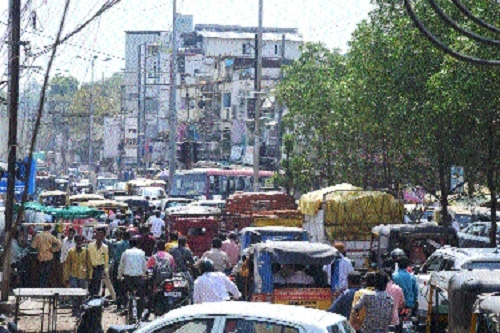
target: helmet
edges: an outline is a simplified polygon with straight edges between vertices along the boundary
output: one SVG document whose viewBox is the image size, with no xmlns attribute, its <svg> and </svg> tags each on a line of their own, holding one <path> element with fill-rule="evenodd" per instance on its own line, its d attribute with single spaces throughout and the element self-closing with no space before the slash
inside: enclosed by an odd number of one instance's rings
<svg viewBox="0 0 500 333">
<path fill-rule="evenodd" d="M 398 248 L 394 249 L 391 253 L 391 258 L 395 259 L 398 258 L 398 259 L 405 256 L 406 255 L 404 251 L 402 249 Z"/>
<path fill-rule="evenodd" d="M 209 259 L 202 259 L 200 262 L 199 267 L 201 274 L 207 273 L 210 272 L 214 272 L 215 270 L 213 261 Z"/>
</svg>

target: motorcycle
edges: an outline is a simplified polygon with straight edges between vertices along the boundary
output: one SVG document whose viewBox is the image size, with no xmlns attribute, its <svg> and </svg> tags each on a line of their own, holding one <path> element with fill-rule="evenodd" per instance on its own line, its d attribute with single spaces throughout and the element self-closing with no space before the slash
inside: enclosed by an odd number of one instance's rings
<svg viewBox="0 0 500 333">
<path fill-rule="evenodd" d="M 81 306 L 82 313 L 81 314 L 77 321 L 75 333 L 104 333 L 102 325 L 102 316 L 104 308 L 108 306 L 108 302 L 105 298 L 97 297 L 86 299 Z"/>
<path fill-rule="evenodd" d="M 188 279 L 184 275 L 183 273 L 176 273 L 170 278 L 166 279 L 161 283 L 154 287 L 153 294 L 152 307 L 151 312 L 157 317 L 162 315 L 172 310 L 190 304 L 191 292 Z"/>
</svg>

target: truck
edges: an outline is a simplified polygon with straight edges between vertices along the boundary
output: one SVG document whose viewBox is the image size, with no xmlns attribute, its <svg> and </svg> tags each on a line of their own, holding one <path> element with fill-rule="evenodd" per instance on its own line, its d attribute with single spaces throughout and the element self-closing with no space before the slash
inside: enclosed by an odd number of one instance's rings
<svg viewBox="0 0 500 333">
<path fill-rule="evenodd" d="M 352 260 L 356 269 L 367 269 L 369 264 L 371 233 L 372 227 L 383 224 L 396 224 L 403 223 L 404 215 L 404 205 L 402 200 L 397 200 L 390 194 L 380 191 L 370 191 L 348 184 L 341 184 L 302 195 L 299 201 L 299 210 L 303 215 L 303 227 L 310 235 L 311 241 L 333 245 L 336 242 L 341 242 L 345 245 L 347 257 Z"/>
</svg>

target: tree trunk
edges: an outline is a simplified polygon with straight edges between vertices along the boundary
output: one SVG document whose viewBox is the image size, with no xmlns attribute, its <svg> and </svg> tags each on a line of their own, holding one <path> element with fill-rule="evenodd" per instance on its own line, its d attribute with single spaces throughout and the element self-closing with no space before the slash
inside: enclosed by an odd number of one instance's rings
<svg viewBox="0 0 500 333">
<path fill-rule="evenodd" d="M 496 183 L 495 174 L 495 160 L 494 162 L 495 154 L 494 150 L 495 148 L 494 126 L 493 120 L 489 125 L 488 132 L 488 147 L 487 170 L 487 182 L 490 193 L 491 203 L 491 218 L 490 241 L 490 247 L 496 247 L 496 235 L 497 231 L 496 218 L 496 211 L 497 205 L 496 190 L 495 181 Z"/>
<path fill-rule="evenodd" d="M 438 159 L 439 159 L 438 164 L 439 164 L 438 168 L 440 188 L 441 195 L 440 195 L 439 199 L 441 206 L 441 212 L 442 218 L 441 225 L 446 226 L 451 226 L 451 219 L 448 213 L 448 183 L 449 179 L 447 179 L 449 175 L 447 166 L 445 165 L 443 153 L 444 152 L 440 151 Z"/>
</svg>

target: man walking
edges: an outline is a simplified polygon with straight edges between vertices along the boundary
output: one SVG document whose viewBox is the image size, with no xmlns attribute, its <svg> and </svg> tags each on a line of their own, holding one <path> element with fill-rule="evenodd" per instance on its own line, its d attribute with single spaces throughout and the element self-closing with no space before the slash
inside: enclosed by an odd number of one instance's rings
<svg viewBox="0 0 500 333">
<path fill-rule="evenodd" d="M 61 247 L 61 242 L 54 236 L 50 233 L 51 227 L 50 225 L 45 225 L 43 233 L 38 234 L 35 238 L 32 244 L 32 248 L 36 249 L 38 253 L 37 257 L 40 264 L 40 288 L 47 288 L 49 281 L 50 274 L 51 276 L 52 262 L 54 257 L 53 253 L 59 251 Z"/>
<path fill-rule="evenodd" d="M 240 249 L 237 243 L 237 235 L 235 232 L 232 232 L 228 235 L 228 239 L 223 242 L 222 245 L 221 250 L 227 254 L 231 267 L 232 268 L 236 266 L 238 262 L 239 258 L 239 253 Z"/>
<path fill-rule="evenodd" d="M 70 288 L 79 288 L 86 289 L 88 280 L 92 274 L 92 264 L 91 266 L 88 250 L 83 248 L 83 237 L 78 234 L 75 238 L 75 247 L 69 250 L 64 267 L 64 281 L 69 284 Z M 72 303 L 73 316 L 78 316 L 81 302 L 77 298 L 73 298 Z"/>
<path fill-rule="evenodd" d="M 354 271 L 349 274 L 347 278 L 348 282 L 348 289 L 344 290 L 335 300 L 331 306 L 327 311 L 330 312 L 339 314 L 347 318 L 349 318 L 352 309 L 352 305 L 355 293 L 361 288 L 361 275 L 357 272 Z"/>
<path fill-rule="evenodd" d="M 351 261 L 345 257 L 346 254 L 345 245 L 339 242 L 334 244 L 334 247 L 339 251 L 339 257 L 335 259 L 331 264 L 324 266 L 323 270 L 327 273 L 328 281 L 330 284 L 333 292 L 337 294 L 345 290 L 348 286 L 347 277 L 354 269 Z"/>
<path fill-rule="evenodd" d="M 143 227 L 140 227 L 141 235 L 138 240 L 138 248 L 144 251 L 147 257 L 151 257 L 153 254 L 156 245 L 156 241 L 155 239 L 150 233 L 149 227 L 145 226 L 141 226 Z"/>
<path fill-rule="evenodd" d="M 138 299 L 138 316 L 140 319 L 143 308 L 143 303 L 145 296 L 142 278 L 146 272 L 146 256 L 143 250 L 139 249 L 137 239 L 130 239 L 130 248 L 125 251 L 121 257 L 121 258 L 118 270 L 118 279 L 123 280 L 123 284 L 127 292 L 132 291 L 132 292 L 136 291 Z"/>
<path fill-rule="evenodd" d="M 99 228 L 96 233 L 96 237 L 95 242 L 91 243 L 88 247 L 89 256 L 92 267 L 92 275 L 89 287 L 89 292 L 91 296 L 96 296 L 100 294 L 101 284 L 104 274 L 108 274 L 109 268 L 109 251 L 108 246 L 103 243 L 105 236 L 105 230 Z"/>
<path fill-rule="evenodd" d="M 392 279 L 395 284 L 399 286 L 403 290 L 405 302 L 405 307 L 416 311 L 418 307 L 417 303 L 418 299 L 419 291 L 417 282 L 415 276 L 409 273 L 407 269 L 410 267 L 410 260 L 406 257 L 404 257 L 399 260 L 398 265 L 398 270 L 393 274 Z"/>
<path fill-rule="evenodd" d="M 156 211 L 154 216 L 152 217 L 149 225 L 151 230 L 151 232 L 156 239 L 160 238 L 165 229 L 165 223 L 163 219 L 161 219 L 161 215 L 160 211 Z"/>
<path fill-rule="evenodd" d="M 119 228 L 116 233 L 117 241 L 114 246 L 113 256 L 112 281 L 117 297 L 116 305 L 119 311 L 124 305 L 125 294 L 124 289 L 122 283 L 118 278 L 118 270 L 121 259 L 124 252 L 129 249 L 130 245 L 129 244 L 130 237 L 130 233 Z"/>
</svg>

